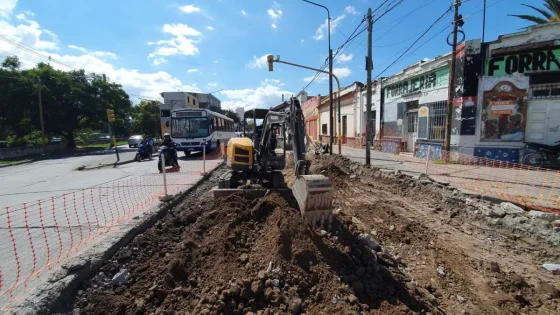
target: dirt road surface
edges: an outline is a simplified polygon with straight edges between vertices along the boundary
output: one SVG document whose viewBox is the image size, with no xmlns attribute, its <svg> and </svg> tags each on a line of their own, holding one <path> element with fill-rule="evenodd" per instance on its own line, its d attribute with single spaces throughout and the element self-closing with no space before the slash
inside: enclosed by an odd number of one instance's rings
<svg viewBox="0 0 560 315">
<path fill-rule="evenodd" d="M 310 229 L 302 220 L 292 198 L 274 192 L 258 200 L 243 193 L 216 200 L 210 198 L 208 188 L 216 183 L 217 171 L 210 182 L 199 187 L 187 201 L 119 252 L 103 266 L 98 276 L 87 282 L 63 312 L 78 314 L 434 314 L 558 314 L 560 310 L 560 276 L 544 270 L 543 263 L 560 261 L 552 234 L 530 235 L 531 229 L 517 229 L 501 224 L 505 220 L 518 220 L 520 224 L 547 228 L 547 224 L 525 216 L 518 208 L 501 214 L 498 207 L 468 198 L 456 191 L 433 182 L 367 168 L 343 158 L 324 156 L 313 161 L 312 173 L 322 173 L 331 178 L 335 189 L 336 217 L 330 230 Z M 122 286 L 111 280 L 124 269 L 131 275 Z M 287 169 L 285 175 L 288 185 L 294 182 L 293 169 Z"/>
</svg>

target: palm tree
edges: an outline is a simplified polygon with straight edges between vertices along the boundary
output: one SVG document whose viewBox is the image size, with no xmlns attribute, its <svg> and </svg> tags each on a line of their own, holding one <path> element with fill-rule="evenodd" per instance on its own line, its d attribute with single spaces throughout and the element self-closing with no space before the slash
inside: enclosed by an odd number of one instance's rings
<svg viewBox="0 0 560 315">
<path fill-rule="evenodd" d="M 545 24 L 553 22 L 560 22 L 560 0 L 544 0 L 544 5 L 547 9 L 541 9 L 531 5 L 523 4 L 523 5 L 532 9 L 540 13 L 544 17 L 522 14 L 524 15 L 509 15 L 513 16 L 539 24 Z"/>
</svg>

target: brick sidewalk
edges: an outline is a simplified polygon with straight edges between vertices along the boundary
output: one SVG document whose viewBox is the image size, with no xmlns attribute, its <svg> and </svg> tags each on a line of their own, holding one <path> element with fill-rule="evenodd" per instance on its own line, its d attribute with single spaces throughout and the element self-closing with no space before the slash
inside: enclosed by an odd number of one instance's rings
<svg viewBox="0 0 560 315">
<path fill-rule="evenodd" d="M 449 183 L 453 186 L 474 193 L 506 199 L 529 207 L 541 210 L 560 210 L 560 172 L 554 170 L 540 169 L 529 169 L 525 166 L 484 159 L 476 165 L 467 163 L 451 164 L 446 164 L 430 161 L 428 168 L 428 174 L 436 180 Z M 413 157 L 375 151 L 371 151 L 371 165 L 381 168 L 399 170 L 412 175 L 420 175 L 426 171 L 426 160 Z M 347 147 L 343 147 L 342 154 L 357 162 L 365 163 L 365 149 L 359 149 Z M 467 160 L 465 156 L 463 163 Z"/>
</svg>

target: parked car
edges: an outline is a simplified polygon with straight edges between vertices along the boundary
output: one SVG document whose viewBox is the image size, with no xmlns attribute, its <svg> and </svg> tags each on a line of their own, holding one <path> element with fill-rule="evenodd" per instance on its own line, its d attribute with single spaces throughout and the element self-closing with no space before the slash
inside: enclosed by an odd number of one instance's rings
<svg viewBox="0 0 560 315">
<path fill-rule="evenodd" d="M 136 147 L 142 142 L 143 138 L 143 136 L 141 135 L 132 135 L 128 140 L 129 148 Z"/>
</svg>

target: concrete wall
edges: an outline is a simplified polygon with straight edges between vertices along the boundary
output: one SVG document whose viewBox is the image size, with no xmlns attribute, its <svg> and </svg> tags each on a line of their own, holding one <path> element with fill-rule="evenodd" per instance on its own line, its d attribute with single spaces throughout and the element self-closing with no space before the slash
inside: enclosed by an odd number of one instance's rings
<svg viewBox="0 0 560 315">
<path fill-rule="evenodd" d="M 22 147 L 6 148 L 0 149 L 0 159 L 7 159 L 20 157 L 39 154 L 43 153 L 43 150 L 41 146 L 35 146 L 33 147 Z M 45 153 L 51 153 L 58 152 L 64 150 L 64 144 L 51 144 L 45 146 Z"/>
</svg>

